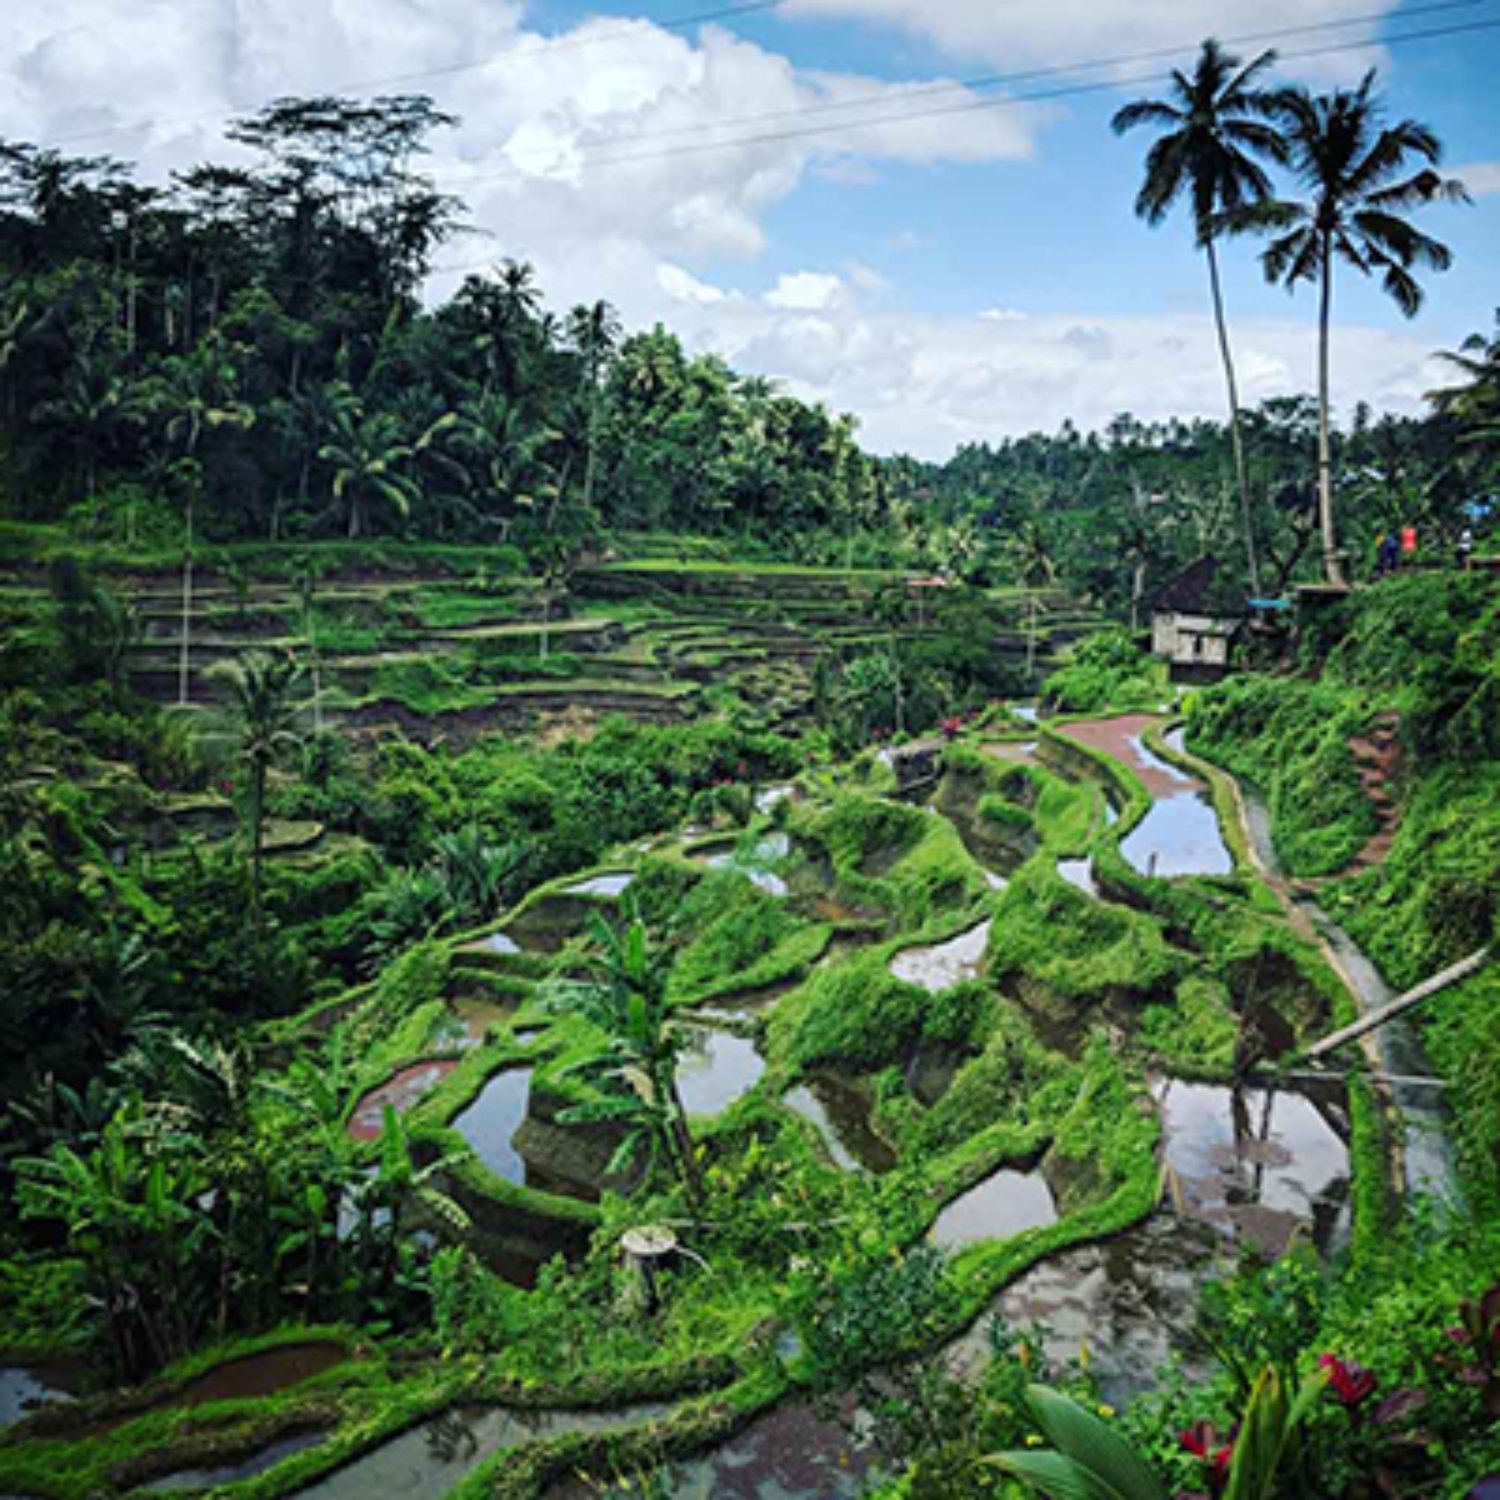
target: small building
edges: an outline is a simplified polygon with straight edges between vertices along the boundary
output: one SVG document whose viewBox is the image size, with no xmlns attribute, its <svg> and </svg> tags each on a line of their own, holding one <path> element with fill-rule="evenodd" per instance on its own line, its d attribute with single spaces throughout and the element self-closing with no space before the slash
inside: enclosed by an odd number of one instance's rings
<svg viewBox="0 0 1500 1500">
<path fill-rule="evenodd" d="M 1244 601 L 1227 599 L 1219 583 L 1220 563 L 1211 555 L 1204 555 L 1162 587 L 1152 599 L 1152 653 L 1170 663 L 1170 675 L 1174 681 L 1202 682 L 1220 679 L 1229 669 L 1231 644 L 1245 623 Z"/>
</svg>

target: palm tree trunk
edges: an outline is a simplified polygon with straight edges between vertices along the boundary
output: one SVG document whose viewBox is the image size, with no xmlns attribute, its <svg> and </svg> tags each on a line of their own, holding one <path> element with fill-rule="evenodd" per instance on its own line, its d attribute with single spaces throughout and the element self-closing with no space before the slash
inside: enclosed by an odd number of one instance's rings
<svg viewBox="0 0 1500 1500">
<path fill-rule="evenodd" d="M 258 933 L 263 925 L 262 902 L 261 898 L 264 850 L 264 805 L 266 778 L 266 767 L 258 762 L 252 767 L 249 811 L 252 861 L 251 868 L 252 894 L 252 911 Z"/>
<path fill-rule="evenodd" d="M 193 562 L 193 536 L 194 502 L 190 492 L 186 507 L 186 547 L 184 562 L 179 662 L 179 707 L 186 707 L 188 702 L 188 686 L 190 662 L 190 626 L 192 602 Z"/>
<path fill-rule="evenodd" d="M 1241 505 L 1241 512 L 1251 591 L 1254 596 L 1260 597 L 1258 561 L 1253 533 L 1251 497 L 1240 422 L 1237 383 L 1228 335 L 1215 244 L 1211 238 L 1206 247 L 1217 333 L 1229 398 L 1231 444 Z"/>
<path fill-rule="evenodd" d="M 1331 248 L 1326 236 L 1322 244 L 1319 325 L 1319 368 L 1318 483 L 1319 510 L 1326 579 L 1331 586 L 1345 587 L 1345 580 L 1338 550 L 1333 503 L 1332 468 L 1330 433 L 1330 384 L 1329 379 L 1332 272 Z"/>
</svg>

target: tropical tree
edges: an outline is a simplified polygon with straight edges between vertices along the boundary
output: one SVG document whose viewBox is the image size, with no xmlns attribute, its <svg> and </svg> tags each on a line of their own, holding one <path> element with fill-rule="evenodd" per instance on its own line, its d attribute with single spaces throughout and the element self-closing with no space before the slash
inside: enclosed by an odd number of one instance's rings
<svg viewBox="0 0 1500 1500">
<path fill-rule="evenodd" d="M 1489 337 L 1475 333 L 1466 338 L 1457 351 L 1441 351 L 1437 357 L 1463 378 L 1459 383 L 1427 392 L 1427 398 L 1439 412 L 1457 422 L 1461 429 L 1459 440 L 1467 443 L 1500 442 L 1500 310 L 1496 311 L 1494 333 Z"/>
<path fill-rule="evenodd" d="M 593 304 L 575 306 L 567 321 L 568 336 L 579 357 L 581 394 L 586 404 L 586 449 L 583 500 L 586 509 L 593 505 L 600 414 L 605 390 L 604 379 L 609 361 L 619 341 L 622 325 L 614 307 L 601 298 Z"/>
<path fill-rule="evenodd" d="M 183 489 L 185 522 L 179 655 L 179 706 L 186 706 L 188 699 L 196 505 L 202 485 L 202 471 L 197 452 L 204 431 L 224 427 L 248 429 L 256 420 L 255 409 L 238 399 L 239 371 L 219 339 L 211 336 L 188 355 L 168 357 L 151 387 L 150 404 L 166 417 L 165 432 L 170 447 L 180 447 L 180 456 L 173 473 Z"/>
<path fill-rule="evenodd" d="M 1227 328 L 1216 246 L 1224 215 L 1264 201 L 1271 195 L 1272 182 L 1256 156 L 1284 162 L 1287 147 L 1269 118 L 1273 99 L 1257 82 L 1274 61 L 1275 51 L 1265 51 L 1246 65 L 1211 38 L 1204 42 L 1191 77 L 1175 68 L 1168 100 L 1139 100 L 1120 109 L 1112 119 L 1113 130 L 1122 134 L 1141 125 L 1159 125 L 1164 131 L 1148 152 L 1145 179 L 1136 200 L 1135 213 L 1155 227 L 1186 191 L 1191 201 L 1196 241 L 1207 260 L 1216 327 L 1228 393 L 1231 439 L 1251 588 L 1259 594 L 1258 562 L 1252 523 L 1251 496 L 1240 421 L 1237 382 Z"/>
<path fill-rule="evenodd" d="M 600 1085 L 601 1097 L 566 1111 L 564 1121 L 620 1123 L 626 1131 L 609 1169 L 619 1171 L 646 1155 L 648 1160 L 664 1154 L 672 1164 L 696 1214 L 703 1204 L 702 1177 L 675 1075 L 687 1040 L 669 1018 L 666 996 L 669 956 L 651 945 L 644 923 L 635 916 L 617 930 L 596 913 L 591 915 L 590 930 L 599 950 L 588 981 L 563 981 L 553 987 L 549 1003 L 556 1009 L 576 1013 L 599 1029 L 605 1039 L 604 1052 L 576 1066 Z"/>
<path fill-rule="evenodd" d="M 1013 571 L 1021 585 L 1028 590 L 1027 678 L 1031 682 L 1035 682 L 1035 663 L 1041 590 L 1052 586 L 1056 581 L 1058 571 L 1048 538 L 1040 524 L 1033 518 L 1026 518 L 1008 540 L 1006 549 Z"/>
<path fill-rule="evenodd" d="M 1453 258 L 1447 246 L 1414 227 L 1403 215 L 1415 207 L 1438 201 L 1468 201 L 1462 183 L 1438 174 L 1442 145 L 1430 128 L 1409 118 L 1388 125 L 1385 101 L 1375 89 L 1376 73 L 1371 69 L 1357 87 L 1317 97 L 1302 88 L 1279 91 L 1272 104 L 1272 116 L 1284 134 L 1290 163 L 1308 194 L 1303 201 L 1266 200 L 1224 212 L 1220 222 L 1232 232 L 1260 232 L 1273 237 L 1261 257 L 1267 279 L 1293 289 L 1303 281 L 1319 286 L 1318 345 L 1318 497 L 1325 572 L 1330 585 L 1345 585 L 1334 511 L 1330 422 L 1330 331 L 1335 262 L 1342 261 L 1366 277 L 1375 275 L 1405 317 L 1415 317 L 1425 296 L 1413 268 L 1446 269 Z"/>
<path fill-rule="evenodd" d="M 436 419 L 413 441 L 408 441 L 399 415 L 387 409 L 368 411 L 364 402 L 346 387 L 337 396 L 332 415 L 332 438 L 319 449 L 319 457 L 333 465 L 333 499 L 345 507 L 347 535 L 352 541 L 369 532 L 371 506 L 384 500 L 404 519 L 419 495 L 419 486 L 405 466 L 409 460 L 428 449 L 440 434 L 455 426 L 458 419 L 450 413 Z"/>
<path fill-rule="evenodd" d="M 257 923 L 261 920 L 261 906 L 266 788 L 269 771 L 299 740 L 295 728 L 299 707 L 292 694 L 300 674 L 300 664 L 292 656 L 256 651 L 210 667 L 210 676 L 227 701 L 236 756 L 246 776 L 244 809 L 251 854 L 252 901 Z"/>
</svg>

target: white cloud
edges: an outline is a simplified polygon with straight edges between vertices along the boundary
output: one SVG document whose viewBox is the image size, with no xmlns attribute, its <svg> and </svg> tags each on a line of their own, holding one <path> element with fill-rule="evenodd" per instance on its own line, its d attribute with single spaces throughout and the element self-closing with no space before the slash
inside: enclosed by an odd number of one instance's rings
<svg viewBox="0 0 1500 1500">
<path fill-rule="evenodd" d="M 1005 307 L 991 307 L 981 310 L 978 315 L 981 320 L 988 322 L 1003 323 L 1024 321 L 1029 315 L 1023 311 Z"/>
<path fill-rule="evenodd" d="M 793 393 L 860 416 L 862 440 L 876 452 L 909 451 L 932 459 L 946 457 L 962 442 L 1057 429 L 1066 418 L 1083 428 L 1100 428 L 1122 410 L 1146 420 L 1199 416 L 1222 419 L 1225 396 L 1211 319 L 1200 315 L 1098 316 L 1033 315 L 1023 320 L 995 321 L 957 314 L 940 316 L 870 309 L 853 301 L 814 311 L 780 308 L 732 294 L 712 307 L 694 307 L 675 320 L 692 347 L 718 350 L 737 368 L 778 377 Z M 1439 382 L 1428 338 L 1406 331 L 1347 325 L 1335 329 L 1333 356 L 1334 398 L 1345 413 L 1361 398 L 1380 409 L 1420 410 L 1422 393 Z M 1316 347 L 1312 322 L 1291 318 L 1237 320 L 1234 331 L 1243 399 L 1248 403 L 1314 389 Z"/>
<path fill-rule="evenodd" d="M 710 306 L 725 300 L 726 294 L 723 290 L 699 279 L 674 264 L 663 262 L 657 268 L 657 281 L 662 290 L 673 300 L 705 306 Z"/>
<path fill-rule="evenodd" d="M 843 280 L 837 274 L 803 271 L 782 274 L 773 288 L 765 294 L 765 302 L 771 306 L 784 309 L 807 310 L 827 309 L 836 305 L 845 298 L 845 290 Z"/>
<path fill-rule="evenodd" d="M 983 61 L 1013 73 L 1037 64 L 1075 64 L 1133 57 L 1179 47 L 1191 56 L 1201 38 L 1213 35 L 1232 43 L 1235 37 L 1258 38 L 1265 33 L 1303 28 L 1303 34 L 1286 37 L 1281 49 L 1287 53 L 1351 44 L 1351 51 L 1286 61 L 1289 70 L 1307 76 L 1353 78 L 1384 57 L 1380 47 L 1352 47 L 1371 36 L 1370 25 L 1351 25 L 1348 30 L 1304 31 L 1312 18 L 1305 0 L 1064 0 L 1010 0 L 1003 5 L 991 0 L 789 0 L 788 17 L 855 19 L 887 27 L 931 43 L 952 57 Z M 1314 13 L 1316 23 L 1347 22 L 1396 13 L 1400 0 L 1320 0 Z M 1152 59 L 1115 70 L 1133 78 L 1160 69 L 1163 63 Z M 1054 86 L 1056 78 L 1020 84 L 1023 89 Z M 1238 49 L 1247 53 L 1270 44 L 1249 40 Z M 1104 69 L 1094 68 L 1086 77 L 1108 76 Z"/>
<path fill-rule="evenodd" d="M 1452 169 L 1450 175 L 1462 181 L 1471 195 L 1475 198 L 1500 194 L 1500 161 L 1484 161 L 1472 163 Z"/>
</svg>

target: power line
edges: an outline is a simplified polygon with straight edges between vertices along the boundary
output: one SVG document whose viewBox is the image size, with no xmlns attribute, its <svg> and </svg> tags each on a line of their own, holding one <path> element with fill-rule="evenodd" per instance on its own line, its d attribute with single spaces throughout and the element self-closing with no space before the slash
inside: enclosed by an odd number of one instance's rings
<svg viewBox="0 0 1500 1500">
<path fill-rule="evenodd" d="M 578 170 L 655 161 L 762 144 L 776 144 L 822 134 L 852 131 L 985 110 L 1008 108 L 1165 81 L 1172 75 L 1158 71 L 1140 75 L 1064 85 L 1052 89 L 994 99 L 969 100 L 962 103 L 792 129 L 691 144 L 663 150 L 585 159 L 574 164 Z M 1304 48 L 1282 54 L 1281 62 L 1362 50 L 1374 45 L 1391 46 L 1407 42 L 1486 31 L 1500 27 L 1500 18 L 1431 28 L 1390 36 Z M 558 173 L 529 173 L 512 168 L 455 179 L 444 185 L 452 191 L 480 182 L 500 180 L 544 180 Z"/>
<path fill-rule="evenodd" d="M 339 84 L 324 92 L 337 96 L 354 95 L 533 59 L 539 56 L 640 38 L 642 23 L 670 32 L 779 9 L 787 0 L 744 0 L 673 19 L 659 20 L 644 16 L 590 36 L 548 39 L 528 47 L 505 49 L 481 57 L 424 70 Z M 67 145 L 127 133 L 229 119 L 258 107 L 250 103 L 163 119 L 150 118 L 53 137 L 53 145 Z"/>
<path fill-rule="evenodd" d="M 1197 41 L 1129 55 L 1063 64 L 1005 74 L 986 75 L 973 78 L 903 86 L 850 99 L 832 100 L 793 108 L 632 134 L 631 141 L 665 139 L 762 123 L 890 104 L 905 99 L 996 88 L 1067 74 L 1130 66 L 1179 56 L 1197 47 Z M 1242 34 L 1219 39 L 1225 47 L 1244 46 L 1288 37 L 1345 29 L 1357 25 L 1382 23 L 1388 17 L 1386 12 L 1375 12 L 1336 20 Z M 1402 12 L 1402 18 L 1474 8 L 1487 0 L 1439 0 L 1435 3 L 1411 7 Z M 546 148 L 536 148 L 511 155 L 542 156 Z"/>
</svg>

